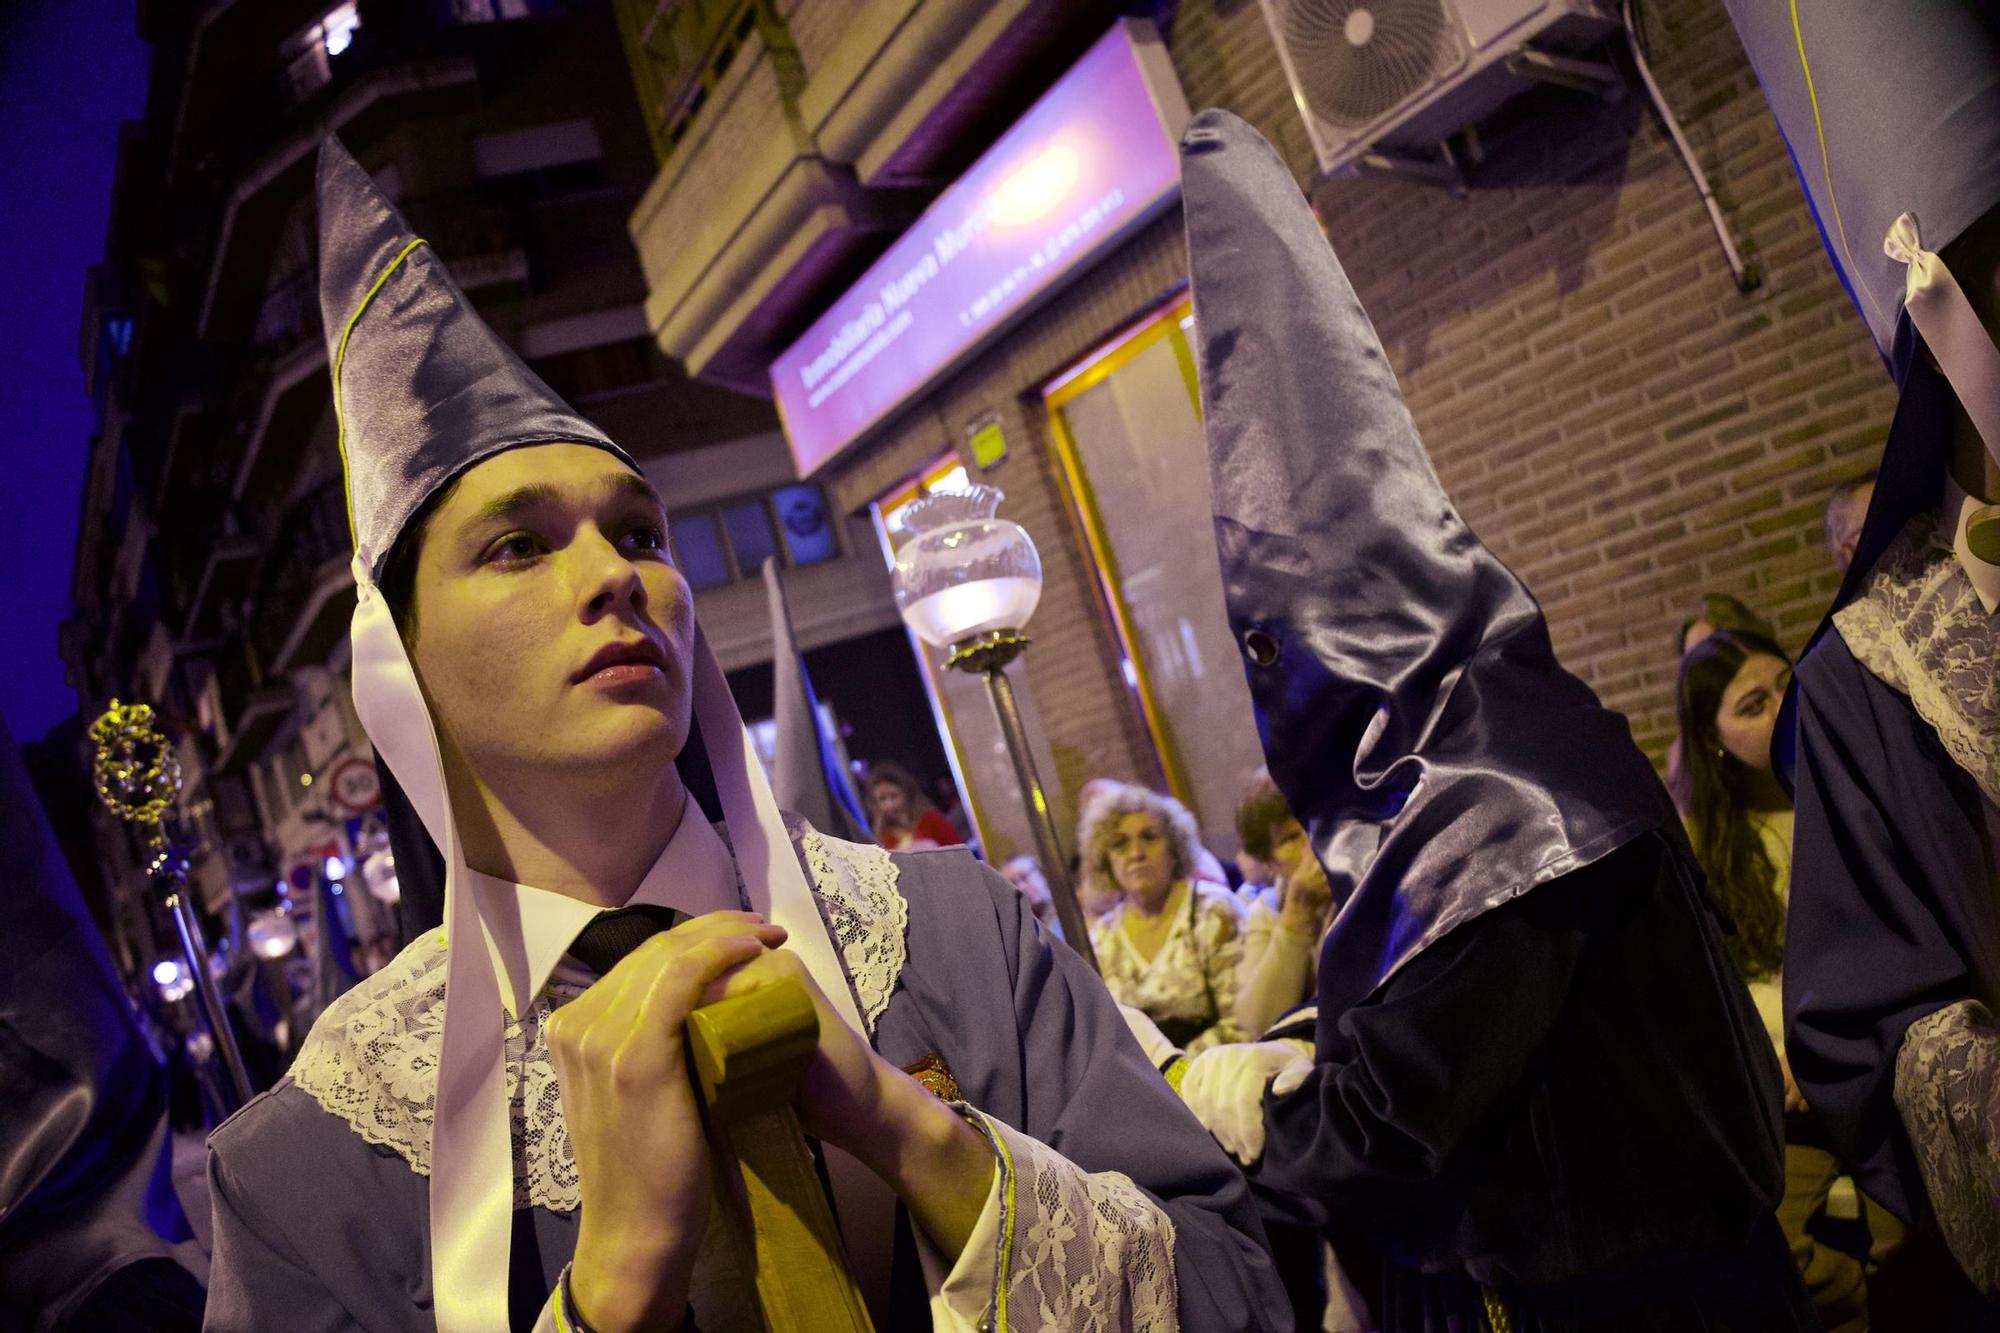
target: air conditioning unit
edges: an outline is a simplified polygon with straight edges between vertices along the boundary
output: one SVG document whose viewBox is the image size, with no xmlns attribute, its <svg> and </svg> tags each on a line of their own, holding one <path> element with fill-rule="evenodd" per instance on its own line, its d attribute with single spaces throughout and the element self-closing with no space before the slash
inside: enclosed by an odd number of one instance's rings
<svg viewBox="0 0 2000 1333">
<path fill-rule="evenodd" d="M 1349 175 L 1367 167 L 1416 169 L 1438 161 L 1438 145 L 1475 123 L 1533 82 L 1552 82 L 1604 91 L 1618 85 L 1617 71 L 1601 59 L 1587 59 L 1594 46 L 1620 26 L 1614 0 L 1259 0 L 1323 172 Z"/>
</svg>

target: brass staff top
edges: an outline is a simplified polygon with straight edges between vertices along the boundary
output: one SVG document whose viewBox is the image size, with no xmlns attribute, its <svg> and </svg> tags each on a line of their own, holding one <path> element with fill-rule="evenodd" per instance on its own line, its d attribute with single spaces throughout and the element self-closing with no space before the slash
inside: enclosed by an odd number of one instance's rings
<svg viewBox="0 0 2000 1333">
<path fill-rule="evenodd" d="M 93 722 L 88 733 L 94 746 L 93 783 L 98 798 L 115 816 L 144 827 L 156 849 L 164 840 L 160 822 L 179 794 L 182 776 L 177 757 L 167 738 L 154 727 L 154 710 L 147 704 L 125 704 L 114 698 L 106 712 Z"/>
</svg>

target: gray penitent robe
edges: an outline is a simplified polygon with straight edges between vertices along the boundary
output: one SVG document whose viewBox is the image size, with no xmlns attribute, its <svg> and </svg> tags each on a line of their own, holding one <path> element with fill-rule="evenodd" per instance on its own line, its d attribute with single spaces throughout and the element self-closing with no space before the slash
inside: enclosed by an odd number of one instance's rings
<svg viewBox="0 0 2000 1333">
<path fill-rule="evenodd" d="M 877 1051 L 902 1068 L 940 1056 L 970 1107 L 1011 1129 L 1001 1167 L 1011 1206 L 1001 1215 L 994 1305 L 1006 1296 L 1005 1328 L 1174 1327 L 1208 1330 L 1288 1327 L 1289 1317 L 1243 1180 L 1143 1055 L 1103 986 L 1070 949 L 1045 937 L 1018 891 L 959 849 L 890 855 L 795 829 L 795 841 L 837 940 Z M 433 1328 L 428 1206 L 428 1100 L 435 1086 L 443 949 L 432 932 L 330 1010 L 290 1076 L 219 1128 L 211 1140 L 216 1249 L 208 1327 L 223 1330 L 427 1330 Z M 508 1033 L 509 1091 L 515 1114 L 517 1220 L 510 1294 L 516 1328 L 531 1324 L 575 1247 L 578 1216 L 576 1172 L 538 1019 L 566 998 L 559 983 Z M 734 1259 L 708 1246 L 697 1266 L 694 1315 L 705 1330 L 731 1324 L 751 1297 Z M 896 1328 L 928 1326 L 925 1295 L 907 1232 L 898 1242 Z"/>
</svg>

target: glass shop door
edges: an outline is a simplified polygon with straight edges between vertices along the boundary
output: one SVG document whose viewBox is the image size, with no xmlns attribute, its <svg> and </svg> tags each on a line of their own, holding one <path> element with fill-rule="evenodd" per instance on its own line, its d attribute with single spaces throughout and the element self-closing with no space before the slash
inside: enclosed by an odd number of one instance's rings
<svg viewBox="0 0 2000 1333">
<path fill-rule="evenodd" d="M 1126 655 L 1125 672 L 1171 790 L 1194 814 L 1206 843 L 1221 854 L 1235 853 L 1235 804 L 1264 759 L 1242 664 L 1226 618 L 1213 526 L 1193 349 L 1191 301 L 1184 295 L 1141 319 L 1043 389 L 1064 485 L 1092 558 L 1104 601 Z"/>
</svg>

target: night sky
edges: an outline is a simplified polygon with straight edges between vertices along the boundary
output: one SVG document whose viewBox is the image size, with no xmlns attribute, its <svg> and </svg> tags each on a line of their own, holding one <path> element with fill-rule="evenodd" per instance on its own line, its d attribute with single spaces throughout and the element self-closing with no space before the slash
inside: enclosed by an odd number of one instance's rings
<svg viewBox="0 0 2000 1333">
<path fill-rule="evenodd" d="M 56 629 L 69 610 L 69 587 L 91 418 L 77 352 L 86 267 L 102 257 L 119 124 L 142 115 L 150 49 L 136 34 L 133 0 L 0 0 L 0 253 L 6 293 L 0 314 L 0 527 L 5 539 L 4 575 L 0 575 L 0 705 L 17 740 L 35 739 L 77 708 L 76 696 L 64 683 Z"/>
</svg>

